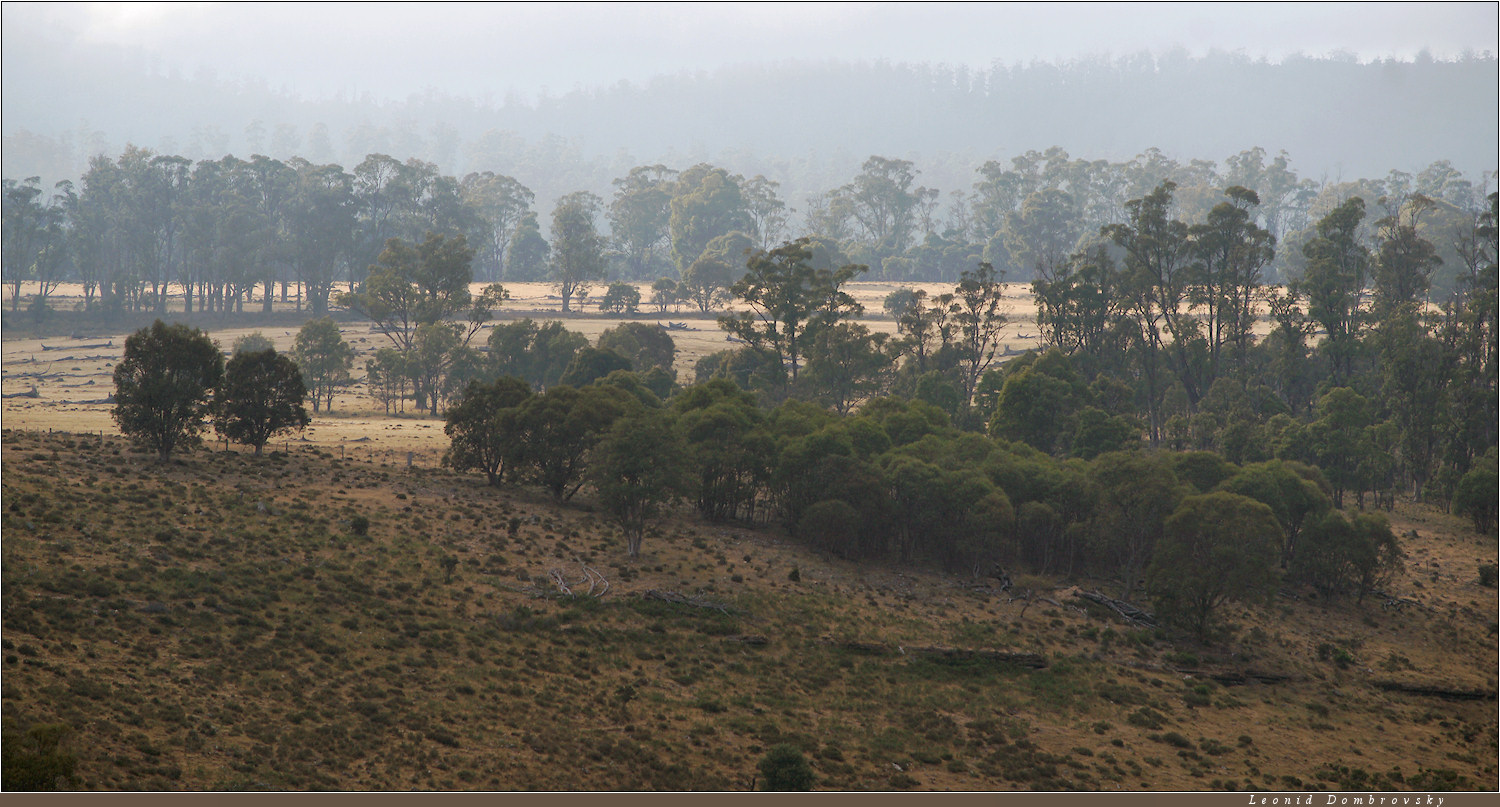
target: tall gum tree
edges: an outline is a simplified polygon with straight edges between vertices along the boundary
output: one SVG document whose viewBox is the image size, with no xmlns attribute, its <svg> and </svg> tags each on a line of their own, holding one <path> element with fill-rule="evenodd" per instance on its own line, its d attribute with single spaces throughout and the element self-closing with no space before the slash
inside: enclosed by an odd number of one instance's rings
<svg viewBox="0 0 1500 807">
<path fill-rule="evenodd" d="M 784 244 L 774 250 L 752 254 L 747 263 L 747 272 L 730 290 L 748 306 L 747 310 L 721 317 L 718 322 L 723 329 L 753 346 L 773 351 L 794 385 L 811 335 L 821 328 L 830 327 L 842 319 L 860 314 L 863 308 L 841 288 L 868 267 L 852 264 L 833 270 L 815 268 L 809 240 L 805 238 Z"/>
</svg>

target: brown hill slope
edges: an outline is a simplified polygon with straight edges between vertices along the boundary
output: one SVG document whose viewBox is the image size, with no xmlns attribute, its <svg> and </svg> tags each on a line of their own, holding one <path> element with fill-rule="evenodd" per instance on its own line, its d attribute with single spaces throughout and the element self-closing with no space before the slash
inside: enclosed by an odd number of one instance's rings
<svg viewBox="0 0 1500 807">
<path fill-rule="evenodd" d="M 524 491 L 493 491 L 471 476 L 338 459 L 312 449 L 263 456 L 197 452 L 163 467 L 116 439 L 6 431 L 0 441 L 5 732 L 65 723 L 80 788 L 475 789 L 746 789 L 770 745 L 801 746 L 825 789 L 1083 789 L 1496 788 L 1496 596 L 1478 583 L 1477 565 L 1495 563 L 1496 545 L 1443 514 L 1403 505 L 1392 522 L 1407 538 L 1408 574 L 1392 588 L 1415 605 L 1280 599 L 1271 607 L 1234 612 L 1234 638 L 1206 648 L 1127 626 L 1061 588 L 1027 605 L 968 580 L 825 560 L 789 542 L 777 530 L 712 527 L 684 514 L 647 538 L 640 560 L 629 562 L 619 535 L 585 507 L 562 508 Z M 571 584 L 573 596 L 560 595 L 552 571 Z"/>
</svg>

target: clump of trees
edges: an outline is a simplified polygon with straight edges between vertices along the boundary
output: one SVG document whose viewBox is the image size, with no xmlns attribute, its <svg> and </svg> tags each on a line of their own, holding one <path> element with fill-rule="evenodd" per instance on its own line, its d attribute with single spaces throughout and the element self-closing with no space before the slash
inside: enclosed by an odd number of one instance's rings
<svg viewBox="0 0 1500 807">
<path fill-rule="evenodd" d="M 219 348 L 203 331 L 179 324 L 168 325 L 159 320 L 126 338 L 124 356 L 115 369 L 115 407 L 112 414 L 122 432 L 166 463 L 175 451 L 196 445 L 211 418 L 217 431 L 227 439 L 252 446 L 258 456 L 272 435 L 287 429 L 301 429 L 311 422 L 302 404 L 306 393 L 297 363 L 271 349 L 237 352 L 226 365 Z"/>
<path fill-rule="evenodd" d="M 483 470 L 491 483 L 537 483 L 562 502 L 590 485 L 636 544 L 651 514 L 679 495 L 709 520 L 776 521 L 821 550 L 855 559 L 929 562 L 960 572 L 1013 562 L 1050 575 L 1104 574 L 1118 579 L 1121 596 L 1157 599 L 1168 616 L 1203 636 L 1226 599 L 1254 599 L 1268 580 L 1310 585 L 1325 596 L 1363 596 L 1399 568 L 1399 547 L 1386 524 L 1363 510 L 1391 508 L 1397 494 L 1439 503 L 1493 530 L 1493 453 L 1496 442 L 1497 195 L 1477 208 L 1472 190 L 1441 170 L 1317 190 L 1256 150 L 1214 165 L 1181 166 L 1155 152 L 1141 155 L 1109 190 L 1084 190 L 1102 169 L 1055 150 L 982 167 L 973 197 L 956 206 L 946 229 L 911 163 L 872 157 L 855 180 L 809 205 L 808 235 L 773 246 L 787 224 L 773 185 L 708 166 L 633 169 L 609 202 L 585 193 L 563 197 L 554 213 L 551 246 L 527 259 L 544 261 L 567 306 L 616 273 L 602 305 L 628 313 L 641 303 L 631 280 L 655 278 L 651 304 L 713 310 L 732 298 L 741 304 L 719 322 L 734 346 L 699 361 L 690 386 L 677 386 L 671 337 L 659 327 L 627 322 L 593 343 L 559 324 L 520 320 L 490 328 L 487 353 L 469 346 L 506 295 L 497 285 L 471 298 L 475 266 L 514 255 L 534 238 L 535 216 L 508 202 L 526 195 L 493 176 L 472 188 L 515 232 L 470 240 L 453 209 L 433 207 L 421 237 L 384 191 L 423 173 L 378 159 L 360 170 L 367 272 L 334 299 L 366 315 L 389 342 L 366 367 L 372 392 L 399 410 L 408 398 L 432 413 L 447 402 L 453 467 Z M 1188 543 L 1185 526 L 1208 512 L 1249 525 L 1271 545 L 1269 578 L 1259 550 L 1223 575 L 1251 582 L 1193 594 L 1161 556 L 1238 551 Z M 349 364 L 334 327 L 308 324 L 296 349 L 316 407 L 346 380 Z M 871 333 L 846 287 L 862 276 L 952 279 L 952 293 L 901 290 L 886 302 L 896 335 Z M 682 479 L 652 480 L 611 462 L 628 441 L 616 425 L 629 423 L 681 452 Z M 1029 278 L 1043 350 L 1006 359 L 1004 277 Z M 435 179 L 426 199 L 448 198 Z"/>
<path fill-rule="evenodd" d="M 894 294 L 887 304 L 899 327 L 895 340 L 869 339 L 843 286 L 864 268 L 833 264 L 812 238 L 751 254 L 733 292 L 745 307 L 719 324 L 743 345 L 700 361 L 693 386 L 652 388 L 642 374 L 658 332 L 636 323 L 619 328 L 594 348 L 580 342 L 559 386 L 531 383 L 531 398 L 510 400 L 497 423 L 515 448 L 512 480 L 540 484 L 565 500 L 589 482 L 629 535 L 639 535 L 646 515 L 679 495 L 709 521 L 777 522 L 818 550 L 858 560 L 929 564 L 971 575 L 1012 563 L 1045 574 L 1114 577 L 1124 598 L 1149 598 L 1166 620 L 1204 639 L 1213 635 L 1225 602 L 1260 602 L 1281 585 L 1306 585 L 1329 599 L 1377 592 L 1401 567 L 1400 543 L 1382 514 L 1345 509 L 1389 508 L 1400 485 L 1417 498 L 1454 497 L 1454 507 L 1488 529 L 1494 516 L 1475 492 L 1492 483 L 1493 434 L 1481 417 L 1493 408 L 1495 354 L 1477 346 L 1491 332 L 1495 272 L 1495 196 L 1472 228 L 1479 238 L 1472 283 L 1438 313 L 1417 303 L 1430 252 L 1415 242 L 1371 251 L 1375 293 L 1345 298 L 1311 281 L 1271 295 L 1261 276 L 1275 242 L 1256 222 L 1256 193 L 1231 186 L 1200 225 L 1174 219 L 1170 181 L 1126 205 L 1126 222 L 1101 232 L 1104 243 L 1049 262 L 1049 278 L 1032 285 L 1049 349 L 998 364 L 999 278 L 991 266 L 964 272 L 954 294 Z M 1364 261 L 1346 239 L 1361 206 L 1340 203 L 1303 251 L 1312 278 Z M 1433 364 L 1462 371 L 1492 393 L 1487 403 L 1461 390 L 1421 399 L 1404 378 Z M 669 481 L 642 477 L 654 447 L 669 445 L 684 474 Z M 1312 325 L 1340 305 L 1348 336 L 1311 341 Z M 1250 311 L 1268 295 L 1276 325 L 1257 341 Z M 1381 239 L 1408 239 L 1417 213 L 1385 222 Z M 503 361 L 529 361 L 530 342 L 518 337 Z M 628 438 L 651 433 L 651 446 Z"/>
</svg>

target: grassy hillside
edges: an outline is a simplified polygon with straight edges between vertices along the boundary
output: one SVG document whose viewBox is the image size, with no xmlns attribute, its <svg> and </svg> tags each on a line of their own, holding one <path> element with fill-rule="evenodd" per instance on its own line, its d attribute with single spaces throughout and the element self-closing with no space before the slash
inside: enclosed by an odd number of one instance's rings
<svg viewBox="0 0 1500 807">
<path fill-rule="evenodd" d="M 1097 789 L 1496 788 L 1496 592 L 1480 585 L 1478 566 L 1496 563 L 1496 543 L 1443 514 L 1403 504 L 1391 520 L 1406 542 L 1408 573 L 1392 589 L 1413 604 L 1324 602 L 1290 591 L 1269 606 L 1233 612 L 1234 637 L 1209 647 L 1130 627 L 1051 580 L 1025 580 L 1038 596 L 1019 602 L 979 581 L 829 561 L 788 542 L 778 530 L 713 526 L 683 515 L 647 537 L 640 560 L 627 561 L 623 538 L 586 505 L 559 508 L 538 494 L 487 489 L 478 477 L 337 459 L 313 449 L 265 455 L 195 452 L 162 467 L 117 439 L 4 431 L 3 440 L 3 725 L 12 741 L 34 726 L 66 724 L 80 789 L 746 789 L 770 746 L 790 742 L 806 752 L 822 789 Z M 13 741 L 7 766 L 25 760 Z M 574 594 L 560 594 L 554 570 Z"/>
</svg>

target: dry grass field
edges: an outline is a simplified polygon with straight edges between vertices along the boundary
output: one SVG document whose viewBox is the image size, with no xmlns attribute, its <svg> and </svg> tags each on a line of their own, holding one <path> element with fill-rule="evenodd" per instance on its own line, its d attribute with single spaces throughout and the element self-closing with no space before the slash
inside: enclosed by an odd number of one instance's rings
<svg viewBox="0 0 1500 807">
<path fill-rule="evenodd" d="M 1417 605 L 1282 598 L 1270 607 L 1232 611 L 1233 639 L 1203 647 L 1125 625 L 1061 587 L 1027 606 L 976 582 L 906 569 L 860 567 L 811 554 L 772 528 L 717 527 L 681 513 L 647 536 L 641 559 L 628 561 L 621 536 L 583 502 L 563 508 L 532 492 L 488 489 L 479 478 L 300 446 L 266 455 L 196 452 L 162 466 L 113 437 L 3 432 L 4 718 L 8 726 L 67 723 L 83 788 L 745 789 L 769 746 L 790 741 L 808 753 L 823 789 L 1495 789 L 1495 591 L 1478 585 L 1477 565 L 1496 561 L 1495 543 L 1445 515 L 1403 504 L 1393 523 L 1407 538 L 1408 573 L 1392 588 Z M 609 581 L 603 597 L 586 594 L 585 564 Z M 931 647 L 1016 654 L 994 658 L 925 652 Z M 697 607 L 650 598 L 664 590 L 698 601 Z M 548 577 L 555 570 L 575 586 L 563 597 Z"/>
<path fill-rule="evenodd" d="M 36 390 L 36 397 L 9 397 L 0 402 L 0 423 L 16 429 L 117 433 L 106 400 L 112 393 L 112 368 L 122 355 L 125 336 L 153 318 L 142 314 L 126 325 L 80 324 L 63 312 L 39 329 L 22 313 L 5 312 L 8 325 L 0 342 L 0 393 L 11 396 Z M 441 420 L 410 413 L 392 419 L 369 396 L 363 378 L 364 361 L 390 342 L 367 322 L 343 313 L 338 320 L 344 337 L 356 351 L 354 374 L 357 382 L 336 398 L 332 413 L 316 417 L 311 427 L 291 441 L 357 456 L 403 457 L 414 451 L 414 461 L 435 462 L 446 445 Z M 687 306 L 665 312 L 645 311 L 631 318 L 597 312 L 597 298 L 564 316 L 550 283 L 507 284 L 511 297 L 495 314 L 496 321 L 561 319 L 566 327 L 596 342 L 602 331 L 625 322 L 685 323 L 688 329 L 670 331 L 678 350 L 676 364 L 679 379 L 691 383 L 695 362 L 710 353 L 734 347 L 716 323 L 718 312 L 706 315 Z M 259 314 L 258 300 L 243 314 L 225 316 L 208 313 L 188 320 L 209 333 L 227 353 L 236 339 L 257 331 L 283 351 L 291 350 L 301 317 L 279 301 L 271 318 Z M 1001 342 L 1015 352 L 1037 345 L 1034 308 L 1026 284 L 1009 284 L 1006 295 L 1008 323 Z M 893 333 L 895 324 L 881 308 L 885 296 L 902 285 L 890 283 L 854 283 L 849 290 L 864 307 L 869 328 Z M 65 286 L 53 307 L 66 313 L 77 300 L 78 290 Z M 952 289 L 944 284 L 915 284 L 935 295 Z M 479 333 L 472 344 L 483 345 L 486 332 Z M 649 285 L 642 285 L 643 297 L 650 297 Z M 173 300 L 180 318 L 180 300 Z"/>
<path fill-rule="evenodd" d="M 1496 540 L 1439 511 L 1401 501 L 1391 519 L 1406 548 L 1406 573 L 1389 588 L 1411 603 L 1324 601 L 1290 590 L 1268 606 L 1231 609 L 1232 637 L 1207 647 L 1127 625 L 1055 580 L 1044 599 L 1021 603 L 977 580 L 831 560 L 793 543 L 779 529 L 710 525 L 682 510 L 649 534 L 638 561 L 585 497 L 565 507 L 532 490 L 495 489 L 437 466 L 445 442 L 440 419 L 378 415 L 358 387 L 300 436 L 274 443 L 263 458 L 215 444 L 162 465 L 126 445 L 109 418 L 110 370 L 131 327 L 36 334 L 7 314 L 2 391 L 38 394 L 4 399 L 0 454 L 0 591 L 3 598 L 3 719 L 7 730 L 66 723 L 82 789 L 747 789 L 767 748 L 792 742 L 809 756 L 821 789 L 1136 790 L 1497 789 L 1497 593 L 1479 584 L 1479 566 L 1496 563 Z M 200 321 L 226 350 L 238 335 L 259 330 L 287 349 L 297 326 L 291 316 L 258 325 L 244 317 Z M 726 345 L 713 320 L 666 312 L 697 330 L 677 331 L 680 375 L 700 356 Z M 501 318 L 554 316 L 542 285 L 514 289 Z M 1011 344 L 1035 332 L 1024 289 L 1016 286 Z M 363 352 L 380 344 L 365 323 L 343 321 L 344 334 Z M 621 320 L 585 314 L 566 323 L 592 337 Z M 856 290 L 873 316 L 891 285 L 859 283 Z M 590 597 L 584 566 L 608 580 L 608 592 Z M 568 597 L 550 580 L 554 570 L 574 586 Z"/>
</svg>

